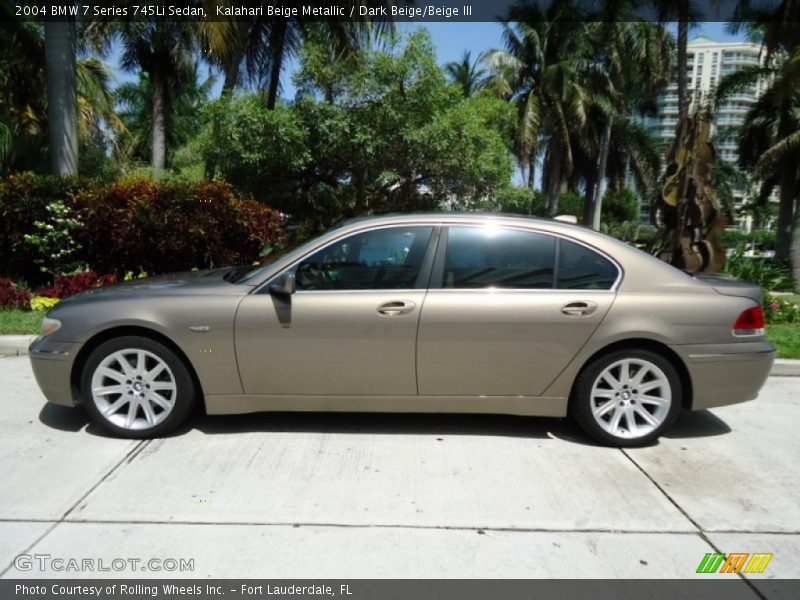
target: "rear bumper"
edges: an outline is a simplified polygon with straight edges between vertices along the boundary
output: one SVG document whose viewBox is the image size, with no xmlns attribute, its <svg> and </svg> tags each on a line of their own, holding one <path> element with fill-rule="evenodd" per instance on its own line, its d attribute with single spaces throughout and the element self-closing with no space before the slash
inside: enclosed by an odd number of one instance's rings
<svg viewBox="0 0 800 600">
<path fill-rule="evenodd" d="M 36 381 L 48 402 L 65 406 L 73 406 L 79 403 L 79 396 L 76 390 L 72 390 L 71 379 L 72 367 L 80 345 L 68 342 L 57 342 L 51 341 L 46 338 L 38 338 L 29 346 L 29 356 Z"/>
<path fill-rule="evenodd" d="M 774 347 L 767 341 L 723 344 L 675 346 L 671 348 L 680 355 L 689 372 L 692 384 L 692 410 L 699 410 L 738 403 L 755 399 L 769 375 L 775 356 Z"/>
</svg>

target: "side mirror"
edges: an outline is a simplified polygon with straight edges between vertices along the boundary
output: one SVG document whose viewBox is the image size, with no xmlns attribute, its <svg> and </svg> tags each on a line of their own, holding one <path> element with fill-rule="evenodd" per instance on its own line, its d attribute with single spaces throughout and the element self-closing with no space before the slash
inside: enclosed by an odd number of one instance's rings
<svg viewBox="0 0 800 600">
<path fill-rule="evenodd" d="M 292 272 L 288 272 L 283 275 L 274 283 L 269 288 L 269 293 L 282 296 L 290 296 L 296 291 L 295 274 Z"/>
</svg>

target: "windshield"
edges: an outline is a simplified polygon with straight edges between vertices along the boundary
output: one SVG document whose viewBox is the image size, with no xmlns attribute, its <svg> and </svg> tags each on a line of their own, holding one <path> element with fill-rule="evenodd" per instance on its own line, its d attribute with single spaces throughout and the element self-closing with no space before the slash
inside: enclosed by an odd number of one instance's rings
<svg viewBox="0 0 800 600">
<path fill-rule="evenodd" d="M 252 281 L 256 281 L 275 263 L 281 259 L 295 254 L 302 255 L 312 244 L 317 238 L 295 244 L 281 250 L 273 251 L 262 257 L 259 263 L 255 265 L 247 265 L 236 268 L 225 276 L 225 279 L 233 283 L 246 284 Z"/>
</svg>

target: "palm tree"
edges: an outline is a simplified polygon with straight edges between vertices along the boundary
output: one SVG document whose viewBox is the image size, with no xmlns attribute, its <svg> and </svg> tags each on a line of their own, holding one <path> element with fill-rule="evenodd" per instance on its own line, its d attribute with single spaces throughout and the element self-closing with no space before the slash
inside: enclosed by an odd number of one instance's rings
<svg viewBox="0 0 800 600">
<path fill-rule="evenodd" d="M 76 32 L 74 19 L 60 21 L 45 21 L 45 49 L 47 84 L 47 106 L 52 172 L 57 176 L 77 175 L 78 169 L 77 83 L 76 78 Z"/>
<path fill-rule="evenodd" d="M 122 47 L 121 65 L 127 70 L 144 72 L 147 76 L 151 91 L 151 134 L 150 163 L 155 175 L 166 169 L 170 123 L 169 119 L 171 96 L 174 90 L 174 82 L 179 79 L 181 71 L 190 60 L 197 43 L 196 28 L 185 22 L 167 22 L 154 19 L 133 21 L 92 21 L 86 28 L 86 37 L 98 51 L 107 51 L 114 40 L 118 40 Z"/>
<path fill-rule="evenodd" d="M 175 74 L 170 91 L 170 101 L 166 118 L 170 125 L 167 131 L 167 146 L 170 151 L 167 156 L 167 165 L 171 164 L 172 150 L 185 145 L 202 127 L 202 110 L 209 97 L 216 80 L 210 76 L 201 82 L 198 62 L 185 62 Z M 137 160 L 147 160 L 152 143 L 152 129 L 150 125 L 153 98 L 152 81 L 146 73 L 140 73 L 137 81 L 125 83 L 117 88 L 118 106 L 120 117 L 126 128 L 125 135 L 121 136 L 120 158 L 124 161 Z"/>
<path fill-rule="evenodd" d="M 324 39 L 335 55 L 346 57 L 371 43 L 374 39 L 394 30 L 390 20 L 368 18 L 350 22 L 341 21 L 334 17 L 314 22 L 294 17 L 279 19 L 267 17 L 255 17 L 244 21 L 236 19 L 204 23 L 200 29 L 200 34 L 212 63 L 221 68 L 225 76 L 224 90 L 229 90 L 244 79 L 257 86 L 266 88 L 267 107 L 274 110 L 281 87 L 281 78 L 287 62 L 298 56 L 305 41 L 311 36 Z M 389 6 L 392 0 L 363 0 L 360 4 L 367 7 Z M 284 5 L 302 9 L 302 0 L 288 0 Z"/>
<path fill-rule="evenodd" d="M 47 144 L 42 138 L 46 137 L 46 95 L 42 93 L 45 88 L 45 63 L 42 26 L 22 21 L 15 17 L 10 3 L 0 3 L 0 33 L 4 42 L 0 45 L 0 81 L 5 82 L 0 87 L 0 174 L 15 168 L 31 168 L 42 163 L 46 157 L 43 152 Z"/>
<path fill-rule="evenodd" d="M 677 20 L 677 70 L 678 122 L 688 114 L 689 100 L 687 93 L 688 83 L 687 65 L 688 61 L 688 31 L 691 24 L 696 17 L 696 11 L 691 0 L 653 0 L 653 4 L 661 22 Z M 711 0 L 714 5 L 719 0 Z"/>
<path fill-rule="evenodd" d="M 630 112 L 643 110 L 646 106 L 654 103 L 657 90 L 667 83 L 669 74 L 668 39 L 666 31 L 660 26 L 635 18 L 635 11 L 641 3 L 634 0 L 617 0 L 606 3 L 598 21 L 592 23 L 589 29 L 590 38 L 598 64 L 602 66 L 603 77 L 593 79 L 600 87 L 594 92 L 602 102 L 598 103 L 602 134 L 600 140 L 595 181 L 593 196 L 589 195 L 592 189 L 587 189 L 587 199 L 591 199 L 592 227 L 599 230 L 602 205 L 602 198 L 605 192 L 608 159 L 611 148 L 615 119 L 627 120 Z M 643 180 L 649 177 L 641 167 L 637 172 Z M 625 123 L 623 130 L 631 133 L 633 126 Z M 642 142 L 642 136 L 627 138 Z M 642 167 L 647 163 L 639 162 L 637 166 Z M 587 206 L 586 215 L 590 212 Z"/>
<path fill-rule="evenodd" d="M 0 172 L 4 173 L 13 170 L 41 170 L 41 165 L 47 162 L 49 114 L 65 106 L 64 98 L 57 97 L 55 102 L 48 103 L 48 78 L 52 75 L 74 76 L 75 110 L 67 110 L 60 118 L 74 119 L 76 135 L 72 135 L 72 124 L 68 125 L 66 139 L 63 134 L 56 137 L 61 141 L 68 140 L 67 147 L 59 150 L 54 145 L 53 154 L 68 159 L 69 168 L 55 171 L 59 174 L 75 174 L 75 166 L 70 163 L 79 154 L 73 143 L 83 144 L 90 135 L 101 132 L 106 136 L 120 128 L 121 123 L 114 111 L 114 100 L 110 90 L 110 74 L 106 65 L 95 58 L 80 58 L 75 61 L 74 75 L 65 70 L 62 74 L 52 66 L 47 73 L 46 45 L 53 49 L 54 39 L 52 35 L 45 41 L 45 26 L 15 20 L 5 4 L 0 4 L 0 29 L 4 42 L 0 47 L 0 79 L 8 84 L 0 87 Z M 55 58 L 67 56 L 55 52 Z"/>
<path fill-rule="evenodd" d="M 447 77 L 461 89 L 462 95 L 466 98 L 472 97 L 484 87 L 485 83 L 486 70 L 480 67 L 485 58 L 484 54 L 479 55 L 475 61 L 471 61 L 471 51 L 465 51 L 462 57 L 461 61 L 453 61 L 448 63 L 444 66 L 444 70 Z"/>
<path fill-rule="evenodd" d="M 800 187 L 798 180 L 800 159 L 800 28 L 788 26 L 782 31 L 774 21 L 766 25 L 755 24 L 751 26 L 752 33 L 764 36 L 765 44 L 769 40 L 764 64 L 745 68 L 723 78 L 718 87 L 716 101 L 721 103 L 729 94 L 762 82 L 767 87 L 748 112 L 739 132 L 739 161 L 742 168 L 755 170 L 772 189 L 776 184 L 780 191 L 777 230 L 776 258 L 785 261 L 790 259 L 796 204 Z"/>
<path fill-rule="evenodd" d="M 555 215 L 562 181 L 570 177 L 574 166 L 571 133 L 572 128 L 586 123 L 587 94 L 582 87 L 581 67 L 586 64 L 585 42 L 586 24 L 581 21 L 582 15 L 573 0 L 554 0 L 544 11 L 534 2 L 525 2 L 512 6 L 507 19 L 503 21 L 505 51 L 493 50 L 486 56 L 492 72 L 491 85 L 504 97 L 508 98 L 517 106 L 516 154 L 521 165 L 528 168 L 528 185 L 533 188 L 536 159 L 543 141 L 545 147 L 543 185 L 548 197 L 548 214 Z"/>
</svg>

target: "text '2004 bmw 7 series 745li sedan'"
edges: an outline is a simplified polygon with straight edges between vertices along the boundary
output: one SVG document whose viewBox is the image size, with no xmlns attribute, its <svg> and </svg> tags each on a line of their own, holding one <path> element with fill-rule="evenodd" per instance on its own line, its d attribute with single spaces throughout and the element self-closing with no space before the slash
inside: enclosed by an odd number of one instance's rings
<svg viewBox="0 0 800 600">
<path fill-rule="evenodd" d="M 349 411 L 485 413 L 573 418 L 593 439 L 610 446 L 648 445 L 670 426 L 681 409 L 697 410 L 755 399 L 775 359 L 773 346 L 765 340 L 760 287 L 730 279 L 692 276 L 618 240 L 578 226 L 522 217 L 445 213 L 379 217 L 349 222 L 261 267 L 221 269 L 165 276 L 102 287 L 65 300 L 49 312 L 29 352 L 37 380 L 48 401 L 62 405 L 82 404 L 96 422 L 120 437 L 159 437 L 177 426 L 199 400 L 210 415 L 262 411 Z"/>
</svg>

